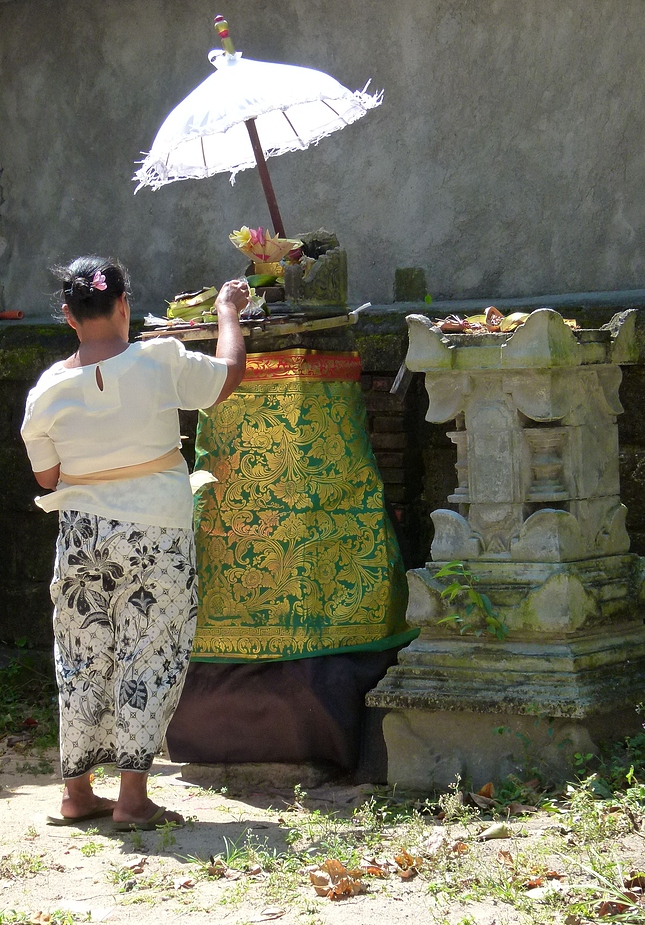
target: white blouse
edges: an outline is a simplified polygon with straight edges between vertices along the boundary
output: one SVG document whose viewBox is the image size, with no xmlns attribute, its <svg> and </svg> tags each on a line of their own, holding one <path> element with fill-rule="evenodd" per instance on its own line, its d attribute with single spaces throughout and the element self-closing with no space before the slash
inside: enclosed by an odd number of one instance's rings
<svg viewBox="0 0 645 925">
<path fill-rule="evenodd" d="M 178 409 L 191 410 L 210 407 L 218 398 L 228 374 L 225 361 L 188 350 L 174 338 L 161 338 L 130 344 L 123 353 L 98 363 L 71 369 L 58 362 L 45 371 L 28 396 L 21 433 L 34 471 L 43 471 L 60 463 L 61 471 L 76 476 L 148 462 L 180 446 Z M 184 461 L 177 467 L 137 478 L 72 486 L 60 481 L 55 492 L 35 499 L 43 511 L 76 510 L 120 521 L 189 529 L 192 524 L 192 498 L 187 467 Z"/>
</svg>

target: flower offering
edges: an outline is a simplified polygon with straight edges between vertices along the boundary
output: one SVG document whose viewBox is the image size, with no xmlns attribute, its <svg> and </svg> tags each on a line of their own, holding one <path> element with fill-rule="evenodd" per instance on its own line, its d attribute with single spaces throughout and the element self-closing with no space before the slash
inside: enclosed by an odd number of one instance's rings
<svg viewBox="0 0 645 925">
<path fill-rule="evenodd" d="M 277 234 L 273 237 L 267 229 L 260 228 L 252 229 L 244 225 L 241 229 L 234 231 L 229 237 L 233 244 L 256 264 L 264 264 L 277 263 L 288 255 L 290 251 L 300 248 L 302 241 L 295 239 L 280 238 Z"/>
</svg>

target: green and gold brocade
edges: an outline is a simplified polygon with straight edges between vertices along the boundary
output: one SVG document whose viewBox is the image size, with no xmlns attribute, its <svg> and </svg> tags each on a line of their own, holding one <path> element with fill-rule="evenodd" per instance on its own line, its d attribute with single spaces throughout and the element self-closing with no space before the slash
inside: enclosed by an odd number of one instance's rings
<svg viewBox="0 0 645 925">
<path fill-rule="evenodd" d="M 384 507 L 383 488 L 367 433 L 358 354 L 293 350 L 248 356 L 245 380 L 232 396 L 212 409 L 200 412 L 196 445 L 196 468 L 210 471 L 219 481 L 203 486 L 196 495 L 195 522 L 200 587 L 200 607 L 193 660 L 238 662 L 282 660 L 342 652 L 380 650 L 409 642 L 417 633 L 405 624 L 407 588 L 398 545 Z"/>
</svg>

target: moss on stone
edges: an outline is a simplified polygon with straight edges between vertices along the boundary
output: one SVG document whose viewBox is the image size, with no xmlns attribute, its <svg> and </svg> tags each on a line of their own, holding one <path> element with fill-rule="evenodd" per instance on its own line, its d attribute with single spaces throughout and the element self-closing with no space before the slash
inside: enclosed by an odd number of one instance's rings
<svg viewBox="0 0 645 925">
<path fill-rule="evenodd" d="M 361 357 L 363 369 L 372 372 L 380 371 L 389 372 L 398 370 L 405 356 L 407 344 L 403 336 L 396 334 L 376 334 L 372 333 L 365 335 L 358 333 L 356 337 L 356 347 Z"/>
</svg>

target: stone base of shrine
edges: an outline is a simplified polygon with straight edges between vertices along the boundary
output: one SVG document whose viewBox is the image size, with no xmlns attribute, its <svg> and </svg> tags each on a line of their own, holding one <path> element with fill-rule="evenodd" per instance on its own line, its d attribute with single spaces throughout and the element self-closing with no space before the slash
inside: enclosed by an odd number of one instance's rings
<svg viewBox="0 0 645 925">
<path fill-rule="evenodd" d="M 419 637 L 399 653 L 398 662 L 366 697 L 367 705 L 388 710 L 382 725 L 388 756 L 387 781 L 401 788 L 424 791 L 448 787 L 458 775 L 475 789 L 513 774 L 532 777 L 537 771 L 544 780 L 563 781 L 573 773 L 573 755 L 597 753 L 604 742 L 613 742 L 642 730 L 645 717 L 635 711 L 645 692 L 645 625 L 634 622 L 591 632 L 501 642 L 491 638 L 471 636 L 436 637 L 436 627 L 423 627 Z"/>
<path fill-rule="evenodd" d="M 182 765 L 181 776 L 183 781 L 206 788 L 219 789 L 225 788 L 229 793 L 246 793 L 250 791 L 271 789 L 291 791 L 297 786 L 307 789 L 317 788 L 339 777 L 339 769 L 332 764 L 313 762 L 291 763 L 244 762 L 246 763 L 231 763 L 207 764 L 189 763 Z"/>
<path fill-rule="evenodd" d="M 641 731 L 643 719 L 633 708 L 582 719 L 543 717 L 524 715 L 412 710 L 391 710 L 385 717 L 383 727 L 388 753 L 388 783 L 400 791 L 427 792 L 446 789 L 459 778 L 465 788 L 477 791 L 488 782 L 498 782 L 513 774 L 526 781 L 536 776 L 545 783 L 573 779 L 573 759 L 576 754 L 588 755 L 597 753 L 602 743 Z"/>
</svg>

